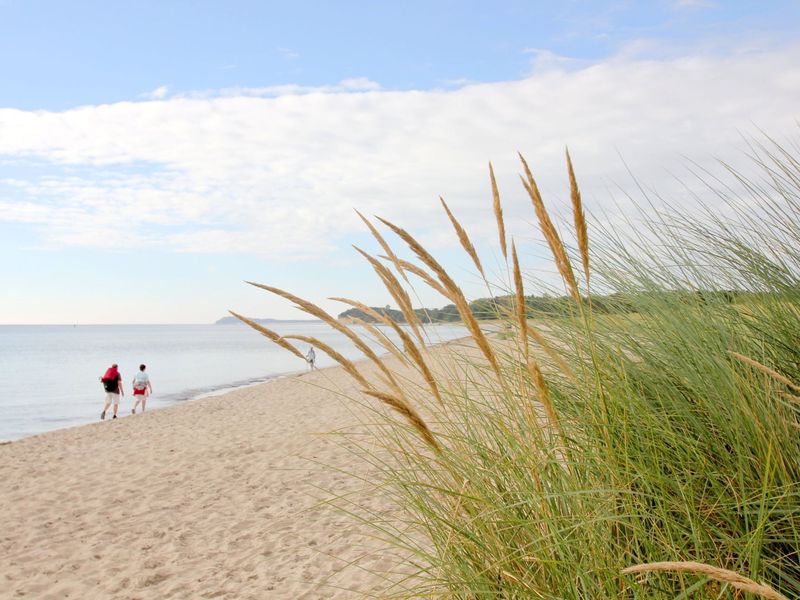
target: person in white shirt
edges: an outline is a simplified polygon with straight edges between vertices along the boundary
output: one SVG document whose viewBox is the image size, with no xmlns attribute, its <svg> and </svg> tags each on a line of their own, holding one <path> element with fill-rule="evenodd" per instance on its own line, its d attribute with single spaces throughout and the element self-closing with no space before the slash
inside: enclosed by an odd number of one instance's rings
<svg viewBox="0 0 800 600">
<path fill-rule="evenodd" d="M 315 363 L 315 352 L 313 347 L 310 347 L 308 352 L 306 358 L 308 365 L 308 370 L 313 370 L 316 368 Z"/>
<path fill-rule="evenodd" d="M 146 401 L 149 394 L 152 394 L 152 386 L 148 374 L 145 372 L 146 366 L 142 363 L 139 368 L 139 372 L 135 375 L 132 382 L 133 390 L 133 394 L 135 401 L 132 410 L 132 414 L 135 414 L 140 401 L 142 406 L 142 412 L 144 412 L 146 407 Z"/>
</svg>

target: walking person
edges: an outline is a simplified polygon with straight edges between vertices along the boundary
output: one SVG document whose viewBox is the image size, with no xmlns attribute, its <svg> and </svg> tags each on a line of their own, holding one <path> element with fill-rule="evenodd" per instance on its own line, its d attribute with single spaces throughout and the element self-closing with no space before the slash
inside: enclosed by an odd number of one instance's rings
<svg viewBox="0 0 800 600">
<path fill-rule="evenodd" d="M 310 347 L 306 356 L 309 371 L 316 369 L 315 362 L 315 352 L 313 347 L 314 346 Z"/>
<path fill-rule="evenodd" d="M 148 375 L 145 371 L 147 365 L 141 364 L 139 367 L 139 372 L 137 372 L 132 381 L 133 395 L 135 401 L 131 413 L 135 414 L 140 401 L 142 406 L 142 412 L 144 412 L 146 408 L 146 402 L 148 395 L 152 394 L 152 386 Z"/>
<path fill-rule="evenodd" d="M 124 390 L 122 384 L 122 378 L 118 370 L 118 365 L 115 363 L 106 371 L 104 375 L 100 378 L 106 392 L 104 406 L 100 416 L 101 420 L 105 419 L 108 408 L 113 404 L 113 419 L 117 418 L 118 409 L 121 395 L 124 396 Z"/>
</svg>

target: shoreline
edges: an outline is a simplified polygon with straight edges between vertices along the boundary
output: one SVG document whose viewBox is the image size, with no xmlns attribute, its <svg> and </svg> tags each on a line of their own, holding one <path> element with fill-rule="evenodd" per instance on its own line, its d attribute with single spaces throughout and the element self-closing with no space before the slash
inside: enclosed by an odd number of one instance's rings
<svg viewBox="0 0 800 600">
<path fill-rule="evenodd" d="M 159 411 L 170 407 L 208 398 L 221 396 L 239 390 L 270 383 L 280 379 L 302 375 L 304 371 L 291 371 L 260 377 L 247 381 L 238 381 L 212 386 L 202 391 L 195 389 L 188 389 L 184 391 L 156 397 L 159 401 L 167 402 L 165 406 L 152 407 L 148 412 Z M 35 436 L 39 436 L 94 424 L 97 421 L 84 422 L 27 434 L 13 438 L 0 438 L 0 445 L 15 443 Z M 122 403 L 120 418 L 131 416 L 128 412 L 122 412 Z M 125 400 L 132 400 L 132 395 L 125 394 Z M 97 403 L 98 409 L 102 406 L 102 401 L 98 399 Z"/>
<path fill-rule="evenodd" d="M 156 393 L 149 398 L 147 410 L 160 410 L 165 407 L 231 392 L 241 388 L 268 382 L 276 378 L 298 375 L 307 371 L 305 364 L 277 347 L 273 348 L 260 336 L 242 324 L 236 336 L 223 335 L 219 342 L 228 346 L 239 341 L 254 353 L 241 360 L 244 351 L 234 351 L 236 365 L 225 366 L 225 361 L 235 359 L 219 359 L 220 368 L 209 364 L 208 353 L 204 350 L 198 352 L 200 374 L 197 378 L 177 373 L 191 373 L 192 363 L 182 354 L 174 356 L 164 352 L 168 345 L 161 341 L 156 343 L 151 366 L 154 371 Z M 95 423 L 99 416 L 103 397 L 91 382 L 97 377 L 86 370 L 82 352 L 72 360 L 57 359 L 66 365 L 70 375 L 60 383 L 44 382 L 42 386 L 33 387 L 24 382 L 28 380 L 24 369 L 6 385 L 4 399 L 0 404 L 0 441 L 13 443 L 32 436 Z M 132 404 L 130 392 L 126 387 L 126 396 L 121 400 L 120 417 L 128 415 Z M 27 348 L 33 348 L 42 334 L 26 335 L 17 340 Z M 143 344 L 144 333 L 122 340 L 128 344 Z M 442 341 L 442 334 L 432 327 L 430 335 L 433 346 Z M 65 344 L 69 339 L 59 338 L 54 348 L 67 352 Z M 451 328 L 443 329 L 445 341 L 452 335 L 463 335 L 462 330 L 453 333 Z M 327 357 L 320 357 L 321 366 L 326 367 L 334 362 Z M 202 326 L 224 332 L 233 328 L 221 326 Z M 131 363 L 130 356 L 121 361 Z M 189 339 L 181 339 L 181 343 L 187 343 Z M 250 334 L 244 337 L 240 330 Z M 97 362 L 95 356 L 88 362 Z"/>
<path fill-rule="evenodd" d="M 395 565 L 386 561 L 387 549 L 372 539 L 372 532 L 345 515 L 322 504 L 330 494 L 359 494 L 364 482 L 342 473 L 362 473 L 370 467 L 360 463 L 333 433 L 357 428 L 358 421 L 339 395 L 356 391 L 343 368 L 337 366 L 298 374 L 121 419 L 93 423 L 34 435 L 0 446 L 0 504 L 5 507 L 3 536 L 0 540 L 0 599 L 23 596 L 42 598 L 198 598 L 208 594 L 222 598 L 351 598 L 358 593 L 376 593 L 386 584 L 383 575 Z"/>
<path fill-rule="evenodd" d="M 337 497 L 367 508 L 368 514 L 390 520 L 395 509 L 373 486 L 375 467 L 355 454 L 351 445 L 364 439 L 363 407 L 346 397 L 359 397 L 359 388 L 341 366 L 300 373 L 115 420 L 106 420 L 30 436 L 0 447 L 0 503 L 4 508 L 4 532 L 0 539 L 0 600 L 18 597 L 153 600 L 164 598 L 194 598 L 343 600 L 364 595 L 378 596 L 408 568 L 398 550 L 376 539 L 374 529 L 329 504 Z M 445 352 L 464 337 L 430 346 L 431 352 Z M 364 375 L 373 377 L 377 368 L 365 359 L 357 363 Z M 381 359 L 392 370 L 403 370 L 395 357 Z"/>
</svg>

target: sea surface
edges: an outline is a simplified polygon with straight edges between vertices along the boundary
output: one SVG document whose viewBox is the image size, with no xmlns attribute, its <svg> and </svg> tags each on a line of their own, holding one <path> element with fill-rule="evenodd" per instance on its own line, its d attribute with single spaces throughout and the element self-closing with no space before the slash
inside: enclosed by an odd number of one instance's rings
<svg viewBox="0 0 800 600">
<path fill-rule="evenodd" d="M 99 379 L 112 363 L 117 363 L 123 378 L 125 396 L 121 400 L 119 416 L 129 415 L 132 404 L 131 381 L 140 363 L 145 363 L 155 393 L 148 399 L 147 409 L 151 410 L 304 371 L 307 364 L 245 325 L 0 325 L 0 440 L 14 440 L 22 437 L 99 420 L 105 394 Z M 292 333 L 316 337 L 352 360 L 363 357 L 347 338 L 323 323 L 315 322 L 271 323 L 269 327 L 282 335 Z M 457 325 L 437 325 L 426 328 L 431 344 L 467 336 L 466 329 Z M 321 369 L 336 363 L 316 348 L 317 364 Z M 297 345 L 305 355 L 308 345 Z M 376 343 L 374 349 L 383 355 Z"/>
</svg>

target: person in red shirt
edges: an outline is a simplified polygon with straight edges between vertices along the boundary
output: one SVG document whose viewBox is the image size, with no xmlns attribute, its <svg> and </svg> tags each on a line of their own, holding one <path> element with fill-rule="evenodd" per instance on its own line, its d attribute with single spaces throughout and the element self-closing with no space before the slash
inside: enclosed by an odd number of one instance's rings
<svg viewBox="0 0 800 600">
<path fill-rule="evenodd" d="M 113 404 L 113 419 L 116 419 L 119 406 L 120 396 L 124 396 L 124 392 L 122 384 L 122 378 L 118 370 L 118 366 L 115 362 L 100 379 L 103 384 L 106 394 L 104 406 L 100 416 L 101 420 L 105 419 L 108 408 Z"/>
</svg>

